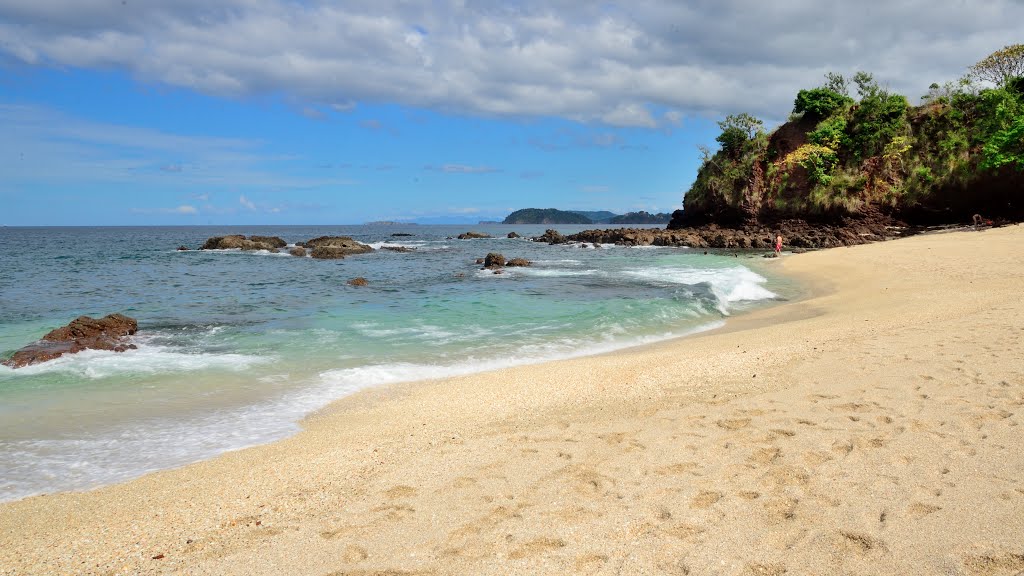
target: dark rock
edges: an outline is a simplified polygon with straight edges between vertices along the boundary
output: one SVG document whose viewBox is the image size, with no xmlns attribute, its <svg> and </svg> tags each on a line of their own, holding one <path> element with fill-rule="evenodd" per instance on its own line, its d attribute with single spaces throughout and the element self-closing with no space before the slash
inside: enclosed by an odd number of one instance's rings
<svg viewBox="0 0 1024 576">
<path fill-rule="evenodd" d="M 343 236 L 331 237 L 325 236 L 308 240 L 305 244 L 305 248 L 312 248 L 311 257 L 322 259 L 339 259 L 349 255 L 366 253 L 374 251 L 372 247 L 358 242 L 350 237 Z"/>
<path fill-rule="evenodd" d="M 364 286 L 368 285 L 368 281 L 362 277 L 357 277 L 347 281 L 347 284 L 354 286 Z"/>
<path fill-rule="evenodd" d="M 812 249 L 854 245 L 900 237 L 909 233 L 908 229 L 900 223 L 884 216 L 875 215 L 840 222 L 835 224 L 814 223 L 801 220 L 782 220 L 767 224 L 750 224 L 733 227 L 724 227 L 714 223 L 671 229 L 640 229 L 626 228 L 599 230 L 588 230 L 568 236 L 569 241 L 592 243 L 596 246 L 604 242 L 626 246 L 641 246 L 645 245 L 729 249 L 756 250 L 774 247 L 775 234 L 783 234 L 785 246 L 794 249 Z"/>
<path fill-rule="evenodd" d="M 414 234 L 408 233 L 394 233 L 390 235 L 393 237 L 405 237 L 414 236 Z"/>
<path fill-rule="evenodd" d="M 487 238 L 491 238 L 491 236 L 485 233 L 471 231 L 458 235 L 457 239 L 468 239 Z"/>
<path fill-rule="evenodd" d="M 384 245 L 379 249 L 383 250 L 395 252 L 400 252 L 405 253 L 410 252 L 414 252 L 416 249 L 404 246 L 398 246 Z"/>
<path fill-rule="evenodd" d="M 189 251 L 189 248 L 183 245 L 182 245 L 177 248 L 177 251 Z"/>
<path fill-rule="evenodd" d="M 344 259 L 346 256 L 346 252 L 341 247 L 323 246 L 319 246 L 312 249 L 310 253 L 310 257 L 316 259 Z"/>
<path fill-rule="evenodd" d="M 477 258 L 475 261 L 476 264 L 484 264 L 485 260 L 484 258 Z"/>
<path fill-rule="evenodd" d="M 531 266 L 532 263 L 528 260 L 520 257 L 516 257 L 508 260 L 505 264 L 508 267 L 524 267 Z"/>
<path fill-rule="evenodd" d="M 506 261 L 503 255 L 499 253 L 488 253 L 484 260 L 484 268 L 490 269 L 499 268 L 504 266 Z"/>
<path fill-rule="evenodd" d="M 533 238 L 533 241 L 538 242 L 545 242 L 549 244 L 562 244 L 570 241 L 556 230 L 552 229 L 547 229 L 543 235 Z"/>
<path fill-rule="evenodd" d="M 248 238 L 242 235 L 228 235 L 230 236 L 213 237 L 209 238 L 199 250 L 226 249 L 257 250 L 267 250 L 272 252 L 276 252 L 278 248 L 286 246 L 286 243 L 278 237 L 252 236 Z"/>
<path fill-rule="evenodd" d="M 520 238 L 520 235 L 513 231 L 508 233 L 507 238 L 511 239 Z"/>
<path fill-rule="evenodd" d="M 289 254 L 293 256 L 300 257 L 304 257 L 308 255 L 305 248 L 301 246 L 296 246 L 289 250 Z"/>
<path fill-rule="evenodd" d="M 287 246 L 287 242 L 279 237 L 273 236 L 249 236 L 248 240 L 253 242 L 265 244 L 275 248 L 282 248 Z"/>
<path fill-rule="evenodd" d="M 74 320 L 66 326 L 56 329 L 45 335 L 42 339 L 19 350 L 3 364 L 13 368 L 18 368 L 51 360 L 66 354 L 75 353 L 88 349 L 108 350 L 118 352 L 136 348 L 134 344 L 129 343 L 125 337 L 137 333 L 137 321 L 121 314 L 112 314 L 100 319 L 82 316 Z"/>
</svg>

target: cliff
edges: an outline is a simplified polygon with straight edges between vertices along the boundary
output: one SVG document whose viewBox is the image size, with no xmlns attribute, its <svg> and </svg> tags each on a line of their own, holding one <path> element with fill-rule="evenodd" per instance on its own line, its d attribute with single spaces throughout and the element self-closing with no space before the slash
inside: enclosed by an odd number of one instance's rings
<svg viewBox="0 0 1024 576">
<path fill-rule="evenodd" d="M 717 152 L 704 151 L 705 157 L 694 183 L 684 196 L 684 210 L 674 212 L 670 230 L 712 223 L 736 227 L 795 219 L 837 225 L 864 218 L 920 224 L 970 222 L 975 213 L 987 219 L 1018 221 L 1024 218 L 1024 77 L 1009 78 L 994 88 L 980 88 L 968 79 L 942 88 L 933 84 L 920 106 L 910 106 L 906 97 L 882 89 L 867 73 L 855 75 L 857 99 L 848 96 L 849 81 L 830 73 L 827 86 L 799 91 L 790 120 L 769 134 L 760 129 L 760 122 L 744 113 L 719 123 L 723 133 L 716 139 L 722 146 Z"/>
</svg>

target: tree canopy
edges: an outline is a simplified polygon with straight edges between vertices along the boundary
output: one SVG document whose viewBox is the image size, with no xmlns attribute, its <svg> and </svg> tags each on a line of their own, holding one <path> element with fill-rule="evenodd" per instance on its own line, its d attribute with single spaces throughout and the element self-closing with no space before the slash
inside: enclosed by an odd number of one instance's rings
<svg viewBox="0 0 1024 576">
<path fill-rule="evenodd" d="M 1014 44 L 1003 48 L 994 52 L 974 65 L 970 69 L 970 75 L 977 79 L 991 82 L 999 86 L 1003 86 L 1012 79 L 1024 76 L 1024 44 Z"/>
</svg>

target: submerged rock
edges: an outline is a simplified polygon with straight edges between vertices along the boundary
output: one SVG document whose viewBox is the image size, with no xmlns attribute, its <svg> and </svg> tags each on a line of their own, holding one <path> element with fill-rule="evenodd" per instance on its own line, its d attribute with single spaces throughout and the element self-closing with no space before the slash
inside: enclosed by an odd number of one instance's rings
<svg viewBox="0 0 1024 576">
<path fill-rule="evenodd" d="M 368 280 L 362 277 L 357 277 L 347 281 L 347 284 L 354 286 L 364 286 L 368 285 Z"/>
<path fill-rule="evenodd" d="M 66 354 L 76 353 L 88 349 L 106 350 L 118 352 L 137 348 L 134 344 L 129 343 L 126 338 L 137 332 L 137 320 L 117 313 L 98 319 L 82 316 L 63 327 L 56 329 L 45 335 L 42 339 L 19 350 L 9 359 L 1 363 L 12 368 L 18 368 L 51 360 Z"/>
<path fill-rule="evenodd" d="M 300 257 L 306 257 L 307 253 L 305 248 L 301 246 L 296 246 L 289 250 L 289 254 L 293 256 Z"/>
<path fill-rule="evenodd" d="M 177 251 L 189 251 L 189 248 L 183 245 L 182 245 L 177 248 Z"/>
<path fill-rule="evenodd" d="M 513 231 L 508 233 L 507 238 L 512 239 L 520 238 L 520 235 L 517 233 Z"/>
<path fill-rule="evenodd" d="M 404 253 L 409 252 L 414 252 L 416 248 L 412 248 L 404 246 L 382 245 L 380 249 L 383 250 L 395 252 L 402 252 Z"/>
<path fill-rule="evenodd" d="M 488 238 L 493 237 L 485 233 L 470 231 L 465 233 L 458 235 L 457 239 L 467 239 Z"/>
<path fill-rule="evenodd" d="M 531 266 L 532 262 L 524 258 L 517 257 L 508 260 L 505 264 L 508 267 L 524 267 Z"/>
</svg>

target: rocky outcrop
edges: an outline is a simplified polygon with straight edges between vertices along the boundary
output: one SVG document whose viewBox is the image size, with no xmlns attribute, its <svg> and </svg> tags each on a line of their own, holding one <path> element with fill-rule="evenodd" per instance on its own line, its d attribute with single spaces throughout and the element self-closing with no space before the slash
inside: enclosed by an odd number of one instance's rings
<svg viewBox="0 0 1024 576">
<path fill-rule="evenodd" d="M 364 286 L 368 285 L 368 281 L 363 277 L 357 277 L 347 281 L 347 284 L 354 286 Z"/>
<path fill-rule="evenodd" d="M 506 262 L 505 258 L 502 254 L 498 253 L 488 253 L 484 260 L 484 268 L 489 269 L 500 268 L 505 266 Z"/>
<path fill-rule="evenodd" d="M 200 247 L 200 250 L 230 249 L 253 250 L 265 250 L 276 252 L 278 248 L 284 247 L 288 244 L 279 237 L 255 236 L 246 237 L 242 235 L 227 235 L 229 236 L 211 237 Z"/>
<path fill-rule="evenodd" d="M 536 242 L 545 242 L 549 244 L 561 244 L 569 242 L 567 238 L 554 229 L 547 229 L 544 234 L 538 237 L 534 237 L 532 240 Z"/>
<path fill-rule="evenodd" d="M 666 230 L 625 228 L 602 230 L 589 230 L 568 236 L 569 241 L 628 246 L 670 246 L 700 248 L 735 249 L 768 249 L 773 247 L 775 235 L 780 233 L 784 239 L 784 247 L 791 248 L 813 249 L 855 245 L 900 237 L 914 232 L 898 222 L 880 216 L 847 221 L 838 225 L 814 224 L 799 220 L 780 221 L 770 225 L 755 224 L 738 227 L 721 227 L 715 224 Z"/>
<path fill-rule="evenodd" d="M 296 257 L 303 257 L 307 256 L 307 252 L 305 248 L 301 246 L 296 246 L 289 250 L 289 254 Z"/>
<path fill-rule="evenodd" d="M 248 236 L 250 241 L 269 245 L 275 248 L 282 248 L 287 246 L 287 243 L 279 237 L 273 236 Z"/>
<path fill-rule="evenodd" d="M 461 240 L 468 239 L 490 238 L 493 237 L 485 233 L 471 231 L 461 234 L 459 234 L 457 238 Z"/>
<path fill-rule="evenodd" d="M 513 239 L 520 238 L 519 234 L 513 231 L 508 233 L 507 238 L 509 239 Z"/>
<path fill-rule="evenodd" d="M 382 250 L 405 253 L 410 252 L 414 252 L 415 248 L 406 247 L 406 246 L 387 245 L 383 245 L 379 248 Z"/>
<path fill-rule="evenodd" d="M 118 352 L 136 348 L 134 344 L 128 342 L 126 337 L 136 333 L 138 327 L 135 319 L 119 314 L 112 314 L 99 319 L 82 316 L 63 327 L 56 329 L 45 335 L 42 339 L 19 350 L 9 359 L 1 363 L 12 368 L 18 368 L 51 360 L 66 354 L 76 353 L 88 349 L 106 350 Z"/>
<path fill-rule="evenodd" d="M 308 240 L 305 244 L 306 248 L 312 249 L 310 256 L 316 259 L 340 259 L 350 255 L 372 252 L 374 248 L 358 242 L 350 237 L 344 236 L 324 236 Z"/>
<path fill-rule="evenodd" d="M 512 258 L 505 262 L 505 266 L 510 267 L 524 267 L 531 266 L 532 263 L 528 260 L 520 257 L 515 257 L 517 258 Z"/>
<path fill-rule="evenodd" d="M 189 248 L 183 245 L 182 245 L 177 248 L 177 251 L 189 251 Z"/>
</svg>

